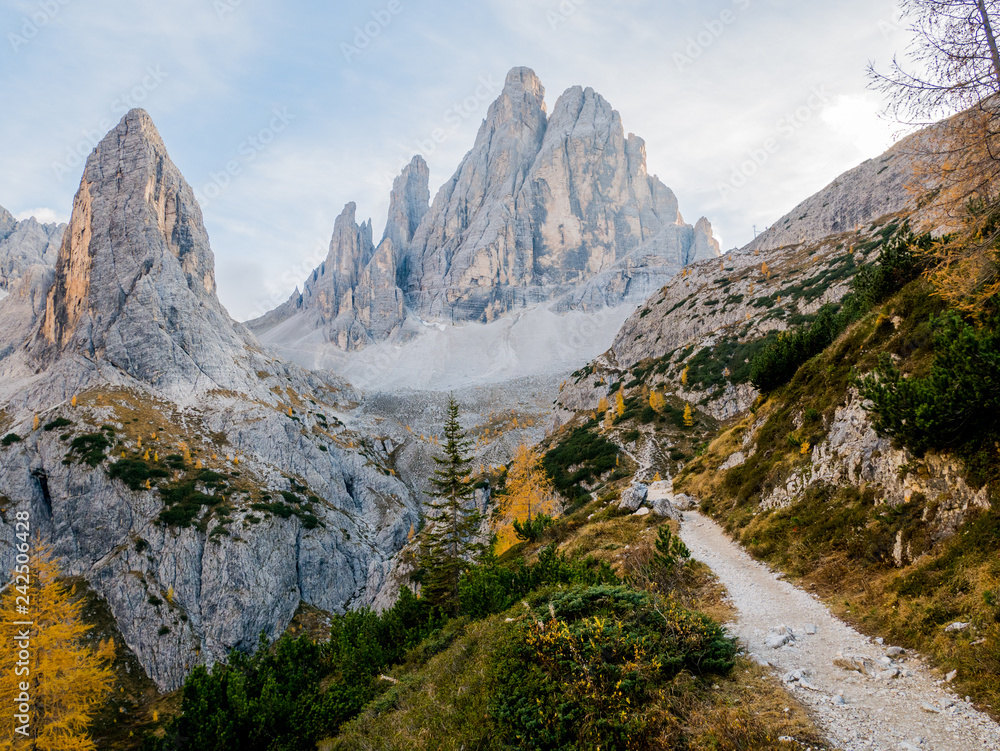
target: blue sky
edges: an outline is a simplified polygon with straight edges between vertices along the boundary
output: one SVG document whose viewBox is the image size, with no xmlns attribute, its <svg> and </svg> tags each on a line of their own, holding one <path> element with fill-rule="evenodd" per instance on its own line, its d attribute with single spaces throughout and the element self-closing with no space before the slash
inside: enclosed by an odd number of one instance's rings
<svg viewBox="0 0 1000 751">
<path fill-rule="evenodd" d="M 708 215 L 726 249 L 738 246 L 845 170 L 884 151 L 900 129 L 879 118 L 880 94 L 867 90 L 866 62 L 885 63 L 909 41 L 893 0 L 710 0 L 696 3 L 677 0 L 381 0 L 354 2 L 277 2 L 270 0 L 1 0 L 0 19 L 0 203 L 16 215 L 66 220 L 88 151 L 131 105 L 149 110 L 174 160 L 200 196 L 216 259 L 220 298 L 236 319 L 252 317 L 282 302 L 325 255 L 335 218 L 348 201 L 357 201 L 359 218 L 371 217 L 380 236 L 393 176 L 419 151 L 431 166 L 431 194 L 455 171 L 511 66 L 532 66 L 546 87 L 548 106 L 571 85 L 593 86 L 620 111 L 626 129 L 646 139 L 649 169 L 675 190 L 687 221 Z"/>
</svg>

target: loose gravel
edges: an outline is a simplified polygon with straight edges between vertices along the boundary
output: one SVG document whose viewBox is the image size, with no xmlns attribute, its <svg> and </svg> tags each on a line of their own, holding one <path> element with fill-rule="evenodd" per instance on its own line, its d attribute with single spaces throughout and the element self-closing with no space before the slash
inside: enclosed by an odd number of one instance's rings
<svg viewBox="0 0 1000 751">
<path fill-rule="evenodd" d="M 715 522 L 695 511 L 686 511 L 680 533 L 695 558 L 709 565 L 728 592 L 739 619 L 728 626 L 758 663 L 770 664 L 807 710 L 833 746 L 849 751 L 970 751 L 982 749 L 1000 751 L 1000 726 L 949 689 L 946 679 L 937 678 L 919 655 L 870 639 L 835 617 L 816 597 L 786 581 L 733 542 Z"/>
</svg>

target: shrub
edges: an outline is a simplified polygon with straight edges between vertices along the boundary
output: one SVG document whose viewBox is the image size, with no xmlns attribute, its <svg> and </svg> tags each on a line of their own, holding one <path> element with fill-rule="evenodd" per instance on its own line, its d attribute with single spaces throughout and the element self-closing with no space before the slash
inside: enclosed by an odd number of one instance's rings
<svg viewBox="0 0 1000 751">
<path fill-rule="evenodd" d="M 0 441 L 0 445 L 4 447 L 8 447 L 15 443 L 22 442 L 20 436 L 14 433 L 9 433 L 3 437 Z"/>
<path fill-rule="evenodd" d="M 810 324 L 780 334 L 752 358 L 749 370 L 750 381 L 761 393 L 768 393 L 789 382 L 801 365 L 827 348 L 852 323 L 914 279 L 920 271 L 912 248 L 930 246 L 930 235 L 916 237 L 905 228 L 883 243 L 878 265 L 867 265 L 859 271 L 852 282 L 852 292 L 845 297 L 839 306 L 831 304 L 824 305 Z"/>
<path fill-rule="evenodd" d="M 978 329 L 964 321 L 955 313 L 949 313 L 936 320 L 935 356 L 930 374 L 925 377 L 905 378 L 889 359 L 884 357 L 876 371 L 859 382 L 861 395 L 870 402 L 876 430 L 881 435 L 896 438 L 918 455 L 930 449 L 964 448 L 971 459 L 997 430 L 1000 422 L 1000 333 L 995 324 Z"/>
<path fill-rule="evenodd" d="M 120 480 L 133 491 L 139 491 L 145 488 L 147 480 L 151 480 L 169 477 L 169 473 L 162 469 L 152 466 L 142 460 L 122 459 L 110 465 L 107 470 L 108 477 Z"/>
<path fill-rule="evenodd" d="M 697 675 L 728 673 L 733 664 L 737 648 L 720 626 L 671 602 L 620 586 L 604 586 L 561 589 L 547 597 L 535 597 L 536 609 L 498 650 L 490 708 L 501 738 L 508 746 L 531 749 L 578 748 L 647 748 L 664 720 L 657 707 L 661 692 L 682 669 Z"/>
<path fill-rule="evenodd" d="M 74 424 L 69 419 L 61 417 L 55 420 L 45 424 L 43 428 L 47 433 L 57 429 Z"/>
<path fill-rule="evenodd" d="M 111 442 L 104 432 L 87 434 L 76 437 L 70 444 L 70 451 L 66 458 L 71 458 L 74 454 L 78 455 L 80 463 L 84 463 L 94 468 L 103 461 L 105 451 L 111 446 Z"/>
<path fill-rule="evenodd" d="M 542 460 L 543 467 L 552 479 L 554 488 L 572 501 L 577 501 L 588 494 L 581 486 L 581 483 L 592 482 L 615 467 L 618 459 L 619 450 L 617 446 L 595 432 L 589 427 L 585 426 L 574 430 L 558 444 L 547 452 Z"/>
<path fill-rule="evenodd" d="M 514 533 L 518 540 L 532 542 L 537 541 L 541 536 L 546 528 L 552 525 L 553 521 L 551 516 L 544 514 L 538 514 L 532 519 L 528 519 L 522 523 L 515 519 L 513 523 Z"/>
<path fill-rule="evenodd" d="M 680 538 L 674 535 L 669 527 L 664 524 L 658 529 L 658 535 L 655 545 L 655 552 L 652 559 L 654 564 L 670 572 L 687 564 L 691 558 L 691 552 Z"/>
</svg>

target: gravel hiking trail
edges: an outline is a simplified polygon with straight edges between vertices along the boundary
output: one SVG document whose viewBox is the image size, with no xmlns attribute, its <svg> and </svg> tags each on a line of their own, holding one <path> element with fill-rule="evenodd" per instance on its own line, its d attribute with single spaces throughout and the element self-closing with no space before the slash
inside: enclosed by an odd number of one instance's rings
<svg viewBox="0 0 1000 751">
<path fill-rule="evenodd" d="M 936 677 L 919 655 L 868 638 L 833 616 L 817 598 L 783 579 L 765 565 L 754 560 L 714 522 L 696 511 L 685 511 L 680 534 L 695 558 L 709 565 L 727 591 L 739 618 L 727 628 L 744 643 L 753 660 L 773 666 L 782 680 L 809 712 L 831 745 L 845 751 L 977 751 L 981 749 L 1000 751 L 1000 726 L 950 690 L 946 680 Z M 956 624 L 956 630 L 967 624 Z"/>
</svg>

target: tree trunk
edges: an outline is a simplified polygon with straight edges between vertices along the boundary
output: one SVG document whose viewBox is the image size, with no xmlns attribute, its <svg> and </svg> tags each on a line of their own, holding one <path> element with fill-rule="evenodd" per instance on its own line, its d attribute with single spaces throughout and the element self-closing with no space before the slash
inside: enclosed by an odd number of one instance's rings
<svg viewBox="0 0 1000 751">
<path fill-rule="evenodd" d="M 986 7 L 985 0 L 977 0 L 977 5 L 983 25 L 987 40 L 991 53 L 993 67 L 997 85 L 995 90 L 1000 91 L 1000 50 L 998 50 L 997 42 L 992 27 Z"/>
</svg>

